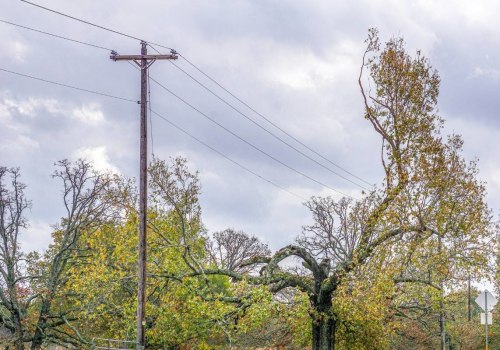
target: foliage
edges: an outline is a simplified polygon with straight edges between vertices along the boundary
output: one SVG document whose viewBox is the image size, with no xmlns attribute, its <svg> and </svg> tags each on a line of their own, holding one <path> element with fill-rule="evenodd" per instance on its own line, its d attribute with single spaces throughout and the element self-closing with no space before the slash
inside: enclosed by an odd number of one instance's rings
<svg viewBox="0 0 500 350">
<path fill-rule="evenodd" d="M 155 160 L 150 168 L 150 196 L 151 208 L 148 214 L 148 251 L 147 316 L 146 333 L 148 348 L 176 348 L 184 346 L 199 348 L 223 346 L 234 342 L 237 333 L 264 326 L 271 312 L 267 308 L 271 295 L 267 291 L 251 286 L 245 281 L 236 284 L 227 277 L 214 275 L 201 278 L 189 275 L 195 267 L 208 266 L 215 263 L 209 250 L 208 238 L 203 227 L 198 199 L 200 188 L 197 174 L 190 172 L 184 159 L 178 158 L 168 162 Z M 78 308 L 77 325 L 85 339 L 96 337 L 134 340 L 135 314 L 136 307 L 138 224 L 134 203 L 136 196 L 128 186 L 121 186 L 128 189 L 127 195 L 120 201 L 126 209 L 122 220 L 101 226 L 99 230 L 82 236 L 80 246 L 84 248 L 72 264 L 69 272 L 72 283 L 67 285 L 66 294 L 71 296 L 68 302 L 73 310 Z M 259 248 L 264 246 L 250 238 L 238 233 L 238 237 L 252 243 L 243 247 Z M 245 314 L 244 321 L 239 321 Z"/>
<path fill-rule="evenodd" d="M 65 215 L 53 233 L 54 242 L 42 259 L 38 254 L 25 255 L 19 248 L 18 241 L 19 236 L 26 227 L 27 223 L 23 215 L 29 205 L 24 196 L 25 186 L 18 181 L 19 171 L 0 168 L 0 181 L 7 172 L 12 174 L 12 190 L 7 189 L 1 180 L 0 212 L 1 216 L 0 238 L 3 242 L 0 257 L 0 267 L 2 271 L 0 278 L 0 285 L 6 289 L 7 295 L 0 288 L 0 302 L 9 314 L 3 320 L 13 334 L 15 349 L 24 350 L 24 343 L 31 342 L 31 350 L 40 349 L 44 343 L 61 344 L 79 344 L 83 341 L 78 332 L 71 324 L 72 319 L 68 310 L 64 309 L 65 296 L 62 290 L 68 281 L 67 270 L 75 251 L 78 247 L 79 238 L 83 232 L 93 232 L 113 214 L 113 191 L 114 177 L 96 172 L 88 162 L 80 160 L 73 163 L 64 160 L 57 163 L 53 177 L 62 181 Z"/>
</svg>

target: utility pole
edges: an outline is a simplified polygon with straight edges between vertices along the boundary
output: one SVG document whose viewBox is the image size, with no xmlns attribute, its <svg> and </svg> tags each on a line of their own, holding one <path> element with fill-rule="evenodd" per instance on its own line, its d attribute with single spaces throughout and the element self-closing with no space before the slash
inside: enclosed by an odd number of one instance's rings
<svg viewBox="0 0 500 350">
<path fill-rule="evenodd" d="M 148 69 L 156 60 L 167 59 L 178 59 L 176 52 L 172 50 L 170 55 L 147 55 L 147 42 L 141 41 L 141 55 L 119 55 L 113 51 L 110 58 L 115 61 L 133 61 L 140 67 L 141 73 L 140 129 L 140 183 L 139 187 L 140 191 L 139 205 L 140 209 L 139 222 L 139 254 L 138 263 L 139 267 L 138 276 L 138 294 L 137 317 L 137 335 L 136 339 L 138 349 L 144 349 L 145 345 L 145 336 L 144 331 L 146 322 L 145 317 L 146 291 L 146 260 L 147 236 L 146 232 L 147 222 L 147 133 L 147 111 Z"/>
<path fill-rule="evenodd" d="M 485 291 L 485 295 L 484 299 L 485 303 L 485 350 L 488 350 L 488 328 L 488 297 L 487 299 L 488 293 L 486 289 Z"/>
<path fill-rule="evenodd" d="M 471 276 L 469 271 L 468 280 L 468 320 L 470 323 L 471 319 Z"/>
</svg>

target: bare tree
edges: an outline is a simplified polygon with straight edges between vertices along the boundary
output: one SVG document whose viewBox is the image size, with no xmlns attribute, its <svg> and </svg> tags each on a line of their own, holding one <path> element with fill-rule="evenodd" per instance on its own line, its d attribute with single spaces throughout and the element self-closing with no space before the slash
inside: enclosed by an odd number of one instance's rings
<svg viewBox="0 0 500 350">
<path fill-rule="evenodd" d="M 242 263 L 257 256 L 269 256 L 271 252 L 267 245 L 261 242 L 257 237 L 249 235 L 242 231 L 237 231 L 231 228 L 227 229 L 213 234 L 213 240 L 210 241 L 209 251 L 216 265 L 223 269 L 233 270 L 239 272 L 250 272 L 251 266 L 241 267 Z"/>
<path fill-rule="evenodd" d="M 22 350 L 27 336 L 23 325 L 31 299 L 26 297 L 24 292 L 26 279 L 23 273 L 23 266 L 24 254 L 20 251 L 19 242 L 19 236 L 28 226 L 24 213 L 30 206 L 30 202 L 25 197 L 24 193 L 25 185 L 19 181 L 20 173 L 18 168 L 12 168 L 0 167 L 0 307 L 4 308 L 6 312 L 0 314 L 0 324 L 10 330 L 14 337 L 13 341 L 15 349 Z"/>
</svg>

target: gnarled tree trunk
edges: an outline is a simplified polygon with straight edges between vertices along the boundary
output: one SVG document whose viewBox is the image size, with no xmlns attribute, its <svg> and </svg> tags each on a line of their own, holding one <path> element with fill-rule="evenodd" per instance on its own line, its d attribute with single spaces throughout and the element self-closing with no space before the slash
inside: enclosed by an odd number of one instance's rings
<svg viewBox="0 0 500 350">
<path fill-rule="evenodd" d="M 312 350 L 334 350 L 335 346 L 335 341 L 336 321 L 334 317 L 330 315 L 325 315 L 324 317 L 320 317 L 312 321 Z"/>
<path fill-rule="evenodd" d="M 336 318 L 332 311 L 332 292 L 323 293 L 319 292 L 317 296 L 318 299 L 313 298 L 311 301 L 315 311 L 315 315 L 312 320 L 311 327 L 312 325 L 312 350 L 334 350 L 335 344 Z"/>
</svg>

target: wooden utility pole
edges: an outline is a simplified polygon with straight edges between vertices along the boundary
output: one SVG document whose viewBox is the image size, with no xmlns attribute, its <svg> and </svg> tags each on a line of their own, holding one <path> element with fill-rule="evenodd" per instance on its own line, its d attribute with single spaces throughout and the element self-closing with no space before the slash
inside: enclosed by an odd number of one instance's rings
<svg viewBox="0 0 500 350">
<path fill-rule="evenodd" d="M 148 69 L 156 60 L 167 59 L 178 59 L 177 55 L 174 50 L 170 55 L 147 55 L 147 42 L 141 41 L 141 55 L 119 55 L 115 52 L 112 52 L 110 58 L 115 61 L 125 60 L 128 61 L 133 61 L 140 67 L 141 73 L 140 129 L 140 194 L 139 237 L 139 256 L 138 263 L 139 267 L 138 276 L 138 294 L 137 317 L 137 336 L 136 340 L 138 349 L 144 349 L 145 343 L 145 334 L 144 330 L 146 322 L 145 317 L 146 291 L 146 260 L 147 236 L 146 232 L 147 222 L 147 133 L 147 113 Z"/>
</svg>

